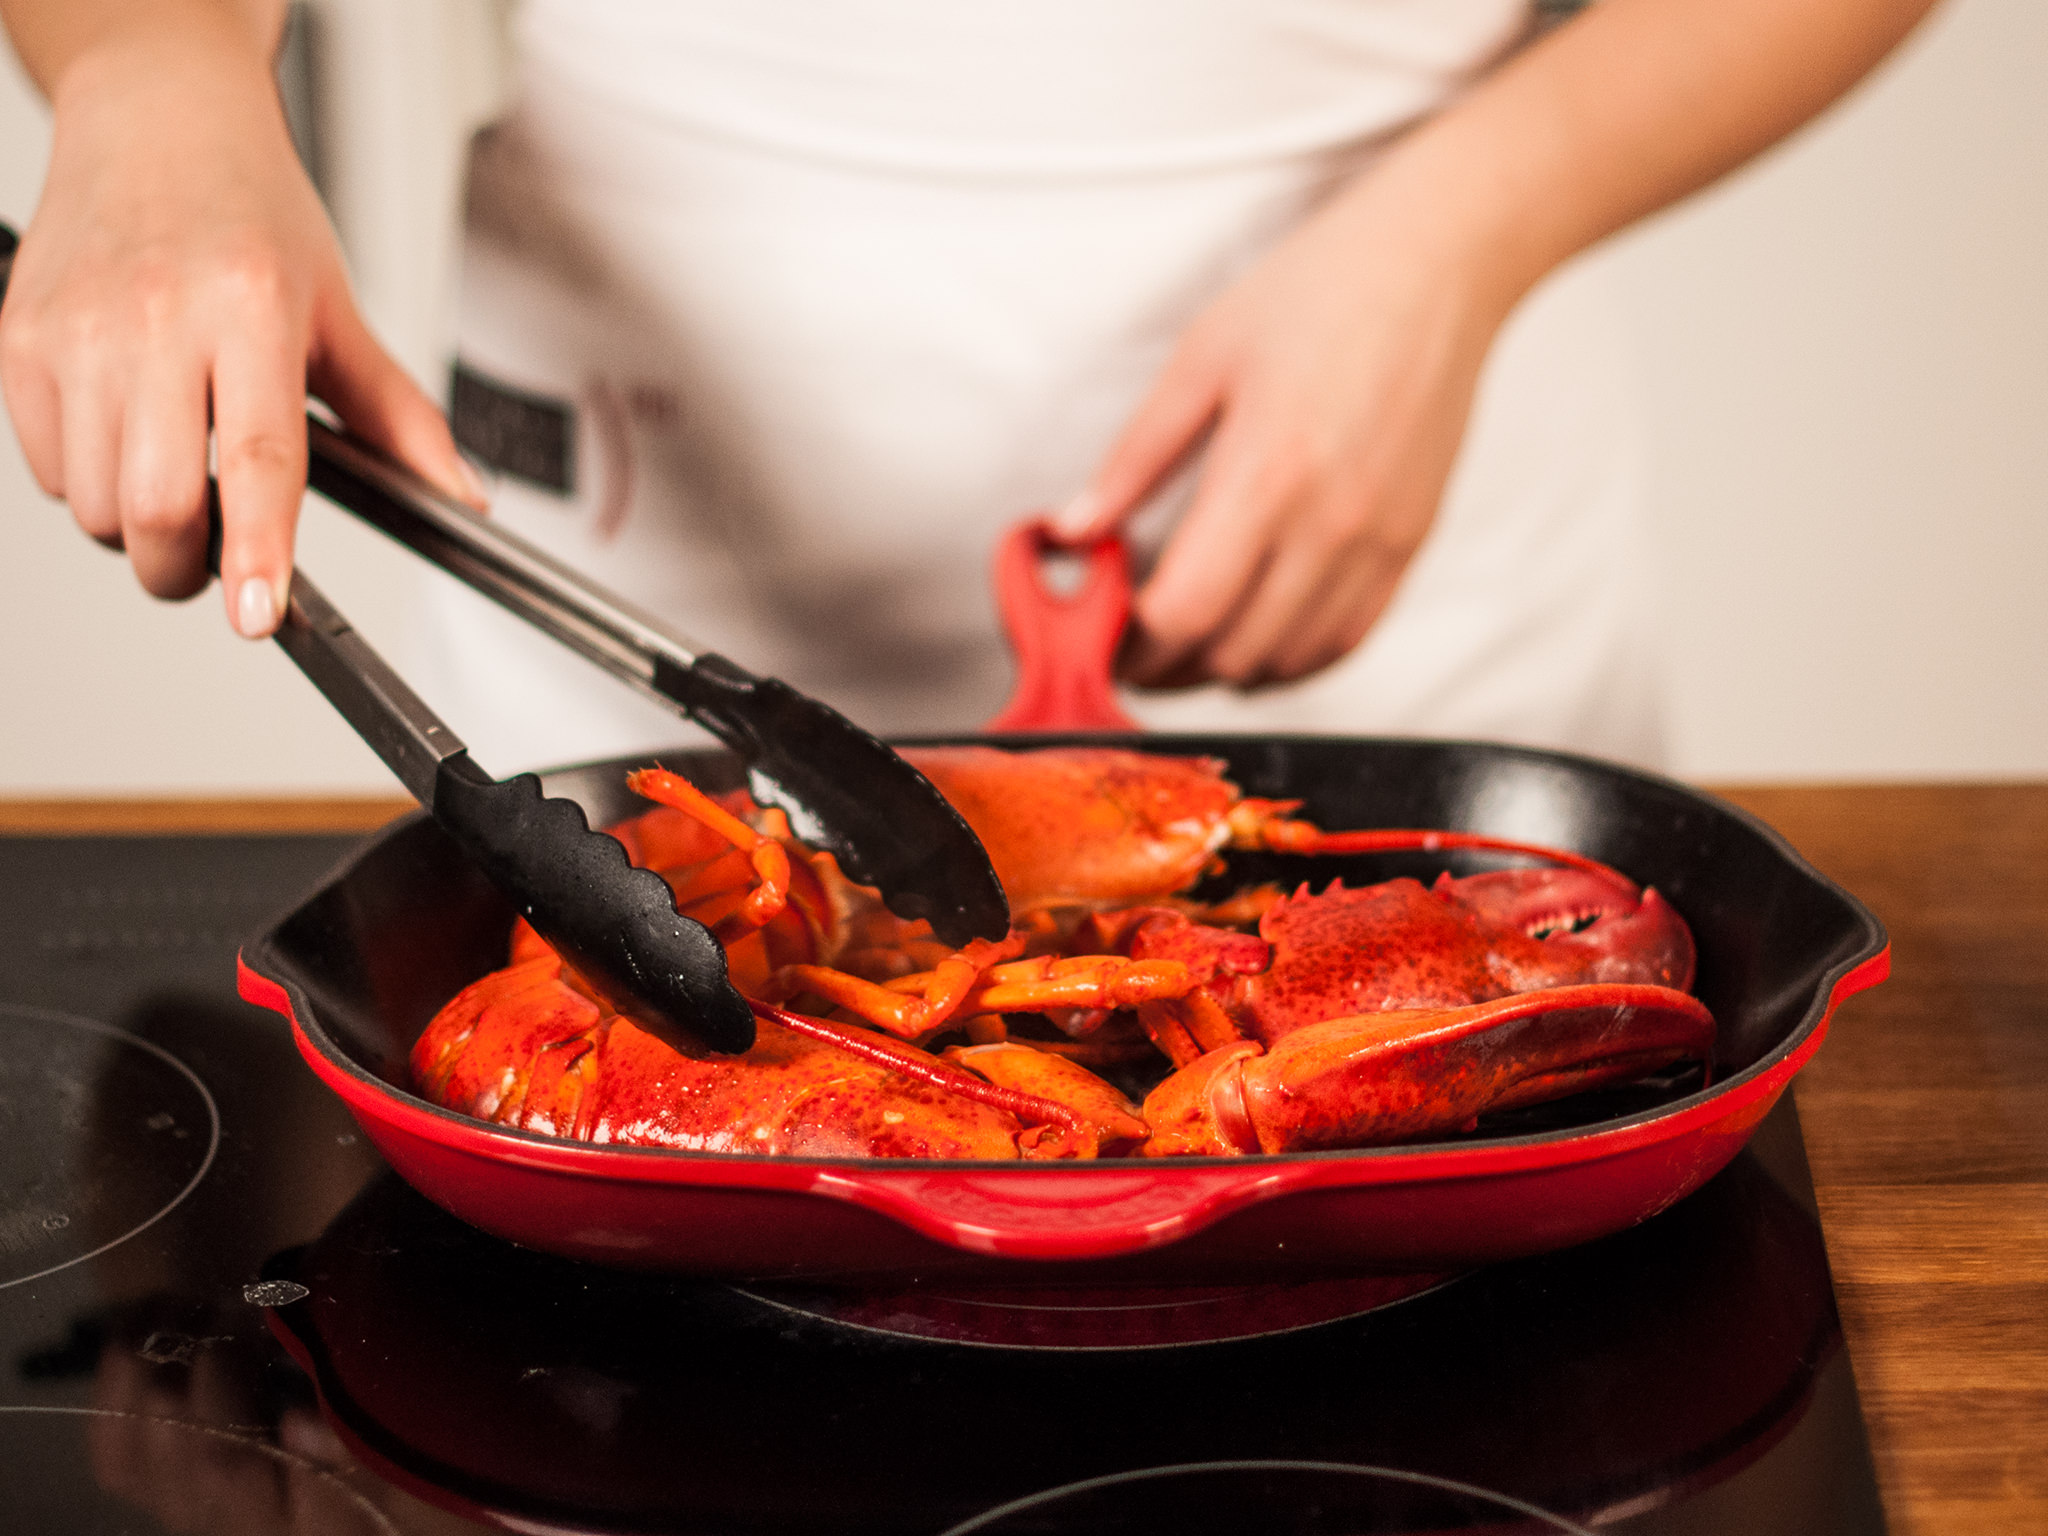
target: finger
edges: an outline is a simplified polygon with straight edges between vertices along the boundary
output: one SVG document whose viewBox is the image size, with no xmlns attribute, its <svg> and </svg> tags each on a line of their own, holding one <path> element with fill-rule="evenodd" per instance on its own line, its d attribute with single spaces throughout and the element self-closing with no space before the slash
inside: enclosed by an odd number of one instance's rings
<svg viewBox="0 0 2048 1536">
<path fill-rule="evenodd" d="M 245 638 L 263 638 L 273 633 L 284 611 L 292 564 L 292 549 L 306 475 L 304 348 L 281 317 L 269 323 L 258 321 L 238 326 L 217 354 L 213 367 L 214 437 L 223 529 L 220 574 L 230 622 Z"/>
<path fill-rule="evenodd" d="M 1277 682 L 1301 678 L 1328 667 L 1351 653 L 1367 636 L 1394 597 L 1407 562 L 1388 560 L 1365 563 L 1336 576 L 1331 587 L 1310 600 L 1319 622 L 1283 636 L 1273 650 L 1268 663 L 1268 679 Z"/>
<path fill-rule="evenodd" d="M 206 369 L 201 358 L 153 353 L 141 361 L 125 410 L 117 488 L 121 534 L 142 585 L 160 597 L 184 598 L 204 588 L 209 578 L 204 564 L 207 533 L 206 491 L 208 430 Z"/>
<path fill-rule="evenodd" d="M 1243 689 L 1274 679 L 1278 656 L 1289 637 L 1307 629 L 1322 634 L 1333 619 L 1326 602 L 1342 584 L 1341 573 L 1332 567 L 1332 551 L 1320 544 L 1298 536 L 1279 543 L 1263 567 L 1255 584 L 1204 650 L 1205 670 L 1214 678 Z"/>
<path fill-rule="evenodd" d="M 349 1454 L 336 1433 L 317 1413 L 299 1407 L 288 1407 L 282 1412 L 277 1431 L 279 1445 L 289 1453 L 322 1467 L 332 1469 L 346 1466 L 350 1460 Z"/>
<path fill-rule="evenodd" d="M 94 1406 L 101 1411 L 90 1415 L 87 1425 L 87 1449 L 94 1479 L 99 1486 L 120 1496 L 134 1486 L 140 1454 L 141 1421 L 136 1416 L 143 1392 L 144 1364 L 119 1344 L 109 1344 L 101 1350 L 93 1385 Z"/>
<path fill-rule="evenodd" d="M 326 319 L 310 375 L 312 386 L 352 430 L 415 470 L 441 491 L 483 511 L 489 498 L 481 481 L 457 449 L 443 414 L 374 338 L 350 304 L 340 302 Z"/>
<path fill-rule="evenodd" d="M 1217 662 L 1205 649 L 1185 654 L 1164 670 L 1148 675 L 1141 686 L 1152 691 L 1169 691 L 1225 682 L 1247 691 L 1303 678 L 1342 659 L 1363 640 L 1397 587 L 1400 571 L 1357 571 L 1341 566 L 1325 570 L 1323 581 L 1295 604 L 1297 620 L 1283 628 L 1276 644 L 1255 666 L 1245 667 L 1227 658 Z"/>
<path fill-rule="evenodd" d="M 1217 637 L 1260 579 L 1279 524 L 1285 523 L 1299 481 L 1279 463 L 1260 433 L 1233 412 L 1219 424 L 1194 500 L 1160 556 L 1151 577 L 1133 600 L 1133 627 L 1139 639 L 1125 659 L 1130 679 L 1144 686 L 1168 676 Z"/>
<path fill-rule="evenodd" d="M 1135 661 L 1125 659 L 1138 657 L 1140 646 L 1134 640 L 1119 656 L 1116 675 L 1119 679 L 1148 692 L 1171 692 L 1207 686 L 1214 681 L 1207 668 L 1205 657 L 1199 652 L 1191 653 L 1166 666 L 1149 670 L 1141 680 L 1134 674 Z"/>
<path fill-rule="evenodd" d="M 1177 349 L 1105 458 L 1090 485 L 1054 518 L 1055 534 L 1071 543 L 1083 543 L 1107 534 L 1148 498 L 1161 482 L 1192 452 L 1223 406 L 1225 372 L 1203 347 L 1190 338 Z"/>
<path fill-rule="evenodd" d="M 1233 603 L 1219 611 L 1210 626 L 1198 629 L 1181 621 L 1170 631 L 1155 628 L 1134 609 L 1118 661 L 1120 679 L 1144 689 L 1168 689 L 1194 687 L 1216 681 L 1207 652 L 1215 634 L 1226 628 L 1237 601 L 1245 599 L 1263 572 L 1264 556 L 1261 552 L 1241 571 L 1242 589 Z M 1175 616 L 1180 621 L 1194 616 L 1186 614 Z"/>
<path fill-rule="evenodd" d="M 54 497 L 63 496 L 62 412 L 57 384 L 47 369 L 37 362 L 18 355 L 4 328 L 0 326 L 0 391 L 30 470 L 44 493 Z"/>
<path fill-rule="evenodd" d="M 200 1536 L 212 1522 L 207 1518 L 219 1504 L 220 1464 L 226 1449 L 220 1438 L 185 1426 L 176 1401 L 153 1405 L 155 1410 L 141 1422 L 136 1469 L 139 1486 L 129 1495 L 166 1528 L 181 1535 Z"/>
<path fill-rule="evenodd" d="M 243 1422 L 255 1412 L 237 1380 L 219 1352 L 207 1345 L 189 1366 L 187 1388 L 193 1415 L 202 1423 L 224 1425 Z"/>
<path fill-rule="evenodd" d="M 89 535 L 115 549 L 123 546 L 118 498 L 118 472 L 121 438 L 121 402 L 117 393 L 94 369 L 83 369 L 60 383 L 62 435 L 61 489 L 74 518 Z"/>
</svg>

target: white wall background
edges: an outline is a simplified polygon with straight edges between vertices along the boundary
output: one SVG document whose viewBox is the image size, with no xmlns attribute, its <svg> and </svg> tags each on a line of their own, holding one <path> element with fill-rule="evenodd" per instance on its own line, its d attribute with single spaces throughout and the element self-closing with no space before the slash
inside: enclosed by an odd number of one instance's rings
<svg viewBox="0 0 2048 1536">
<path fill-rule="evenodd" d="M 1653 425 L 1655 527 L 1663 562 L 1676 773 L 1720 781 L 2048 776 L 2048 89 L 2048 7 L 2039 0 L 1953 0 L 1875 77 L 1820 122 L 1738 176 L 1591 255 L 1625 299 Z M 33 485 L 8 434 L 0 448 L 0 794 L 394 790 L 394 783 L 273 647 L 235 640 L 212 593 L 180 608 L 140 598 L 120 561 L 86 542 Z M 453 120 L 478 109 L 490 93 L 488 0 L 328 0 L 329 95 L 329 183 L 368 312 L 405 359 L 431 381 L 439 372 L 446 213 L 455 172 Z M 300 562 L 377 645 L 398 651 L 421 573 L 410 559 L 314 503 L 306 519 Z M 47 113 L 12 66 L 0 73 L 0 216 L 23 225 L 34 206 L 48 143 Z M 421 73 L 451 54 L 476 66 L 450 89 Z M 433 700 L 460 730 L 460 701 Z"/>
</svg>

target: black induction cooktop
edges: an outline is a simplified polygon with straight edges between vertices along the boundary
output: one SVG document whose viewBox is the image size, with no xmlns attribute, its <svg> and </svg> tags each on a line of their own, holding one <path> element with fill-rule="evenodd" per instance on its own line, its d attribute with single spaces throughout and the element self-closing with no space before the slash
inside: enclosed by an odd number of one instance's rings
<svg viewBox="0 0 2048 1536">
<path fill-rule="evenodd" d="M 346 838 L 0 838 L 0 1530 L 70 1536 L 122 1533 L 798 1532 L 1265 1532 L 1320 1536 L 1422 1531 L 1864 1533 L 1885 1529 L 1792 1103 L 1780 1104 L 1749 1151 L 1695 1195 L 1641 1227 L 1568 1252 L 1458 1276 L 1339 1276 L 1276 1286 L 965 1290 L 936 1281 L 868 1292 L 678 1281 L 598 1269 L 513 1247 L 462 1226 L 398 1182 L 300 1062 L 281 1021 L 235 999 L 233 951 L 349 849 Z"/>
</svg>

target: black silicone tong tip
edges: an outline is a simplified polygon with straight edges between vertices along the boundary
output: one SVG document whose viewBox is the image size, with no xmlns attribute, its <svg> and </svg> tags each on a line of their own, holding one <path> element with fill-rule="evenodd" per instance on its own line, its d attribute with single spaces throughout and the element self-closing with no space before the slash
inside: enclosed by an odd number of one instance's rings
<svg viewBox="0 0 2048 1536">
<path fill-rule="evenodd" d="M 812 847 L 831 852 L 850 879 L 879 888 L 890 910 L 907 919 L 926 919 L 941 940 L 957 947 L 976 937 L 1000 939 L 1010 930 L 1008 901 L 987 857 L 961 857 L 962 846 L 979 851 L 979 841 L 956 809 L 889 747 L 829 707 L 775 679 L 758 677 L 719 655 L 706 653 L 687 669 L 657 660 L 654 687 L 683 706 L 746 761 L 753 798 L 784 810 L 796 835 Z"/>
<path fill-rule="evenodd" d="M 678 1051 L 742 1053 L 755 1042 L 752 1008 L 730 983 L 725 951 L 702 924 L 678 913 L 670 887 L 658 874 L 632 865 L 620 841 L 590 828 L 580 805 L 544 795 L 538 777 L 527 773 L 499 782 L 472 761 L 463 745 L 354 630 L 301 572 L 294 571 L 286 615 L 274 639 L 424 806 L 450 838 L 565 960 L 611 1007 Z M 222 532 L 217 487 L 210 486 L 209 569 L 218 575 Z"/>
<path fill-rule="evenodd" d="M 701 1044 L 723 1052 L 743 1052 L 753 1044 L 756 1030 L 752 1009 L 728 981 L 725 951 L 702 924 L 677 913 L 671 888 L 656 872 L 633 866 L 617 839 L 590 830 L 580 805 L 543 795 L 539 779 L 531 773 L 496 782 L 462 752 L 439 764 L 431 809 L 436 819 L 537 930 L 612 1006 L 670 1045 L 688 1051 Z"/>
</svg>

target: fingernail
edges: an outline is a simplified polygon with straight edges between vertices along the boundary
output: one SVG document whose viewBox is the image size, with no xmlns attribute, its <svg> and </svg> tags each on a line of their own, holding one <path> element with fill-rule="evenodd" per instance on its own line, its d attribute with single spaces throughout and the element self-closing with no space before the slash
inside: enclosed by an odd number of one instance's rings
<svg viewBox="0 0 2048 1536">
<path fill-rule="evenodd" d="M 1101 513 L 1103 502 L 1099 493 L 1091 488 L 1079 493 L 1054 515 L 1051 521 L 1055 534 L 1065 539 L 1077 539 L 1089 532 Z"/>
<path fill-rule="evenodd" d="M 490 499 L 487 485 L 475 467 L 466 457 L 458 454 L 455 460 L 461 483 L 464 499 L 480 509 L 487 507 Z"/>
<path fill-rule="evenodd" d="M 241 584 L 237 601 L 237 624 L 239 631 L 245 638 L 260 639 L 268 637 L 276 627 L 278 608 L 276 597 L 269 583 L 259 577 L 251 576 Z"/>
</svg>

